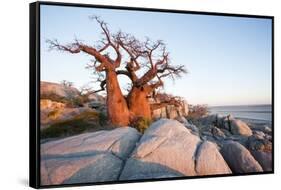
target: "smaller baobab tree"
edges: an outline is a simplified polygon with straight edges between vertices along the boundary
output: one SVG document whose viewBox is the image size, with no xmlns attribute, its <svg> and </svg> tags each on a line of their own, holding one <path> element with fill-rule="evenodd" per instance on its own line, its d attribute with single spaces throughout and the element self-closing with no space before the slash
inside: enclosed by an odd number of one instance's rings
<svg viewBox="0 0 281 190">
<path fill-rule="evenodd" d="M 78 40 L 65 45 L 60 44 L 57 40 L 46 40 L 49 44 L 50 50 L 54 49 L 74 54 L 81 53 L 85 53 L 92 56 L 94 59 L 91 64 L 87 64 L 87 68 L 92 69 L 100 88 L 92 93 L 100 92 L 105 90 L 107 95 L 107 101 L 106 99 L 108 117 L 112 123 L 121 126 L 126 126 L 136 118 L 140 117 L 150 119 L 152 111 L 155 107 L 161 107 L 161 102 L 156 103 L 159 106 L 151 105 L 149 98 L 155 97 L 157 90 L 164 85 L 163 79 L 169 77 L 173 79 L 180 76 L 183 73 L 187 73 L 183 65 L 178 66 L 174 66 L 170 64 L 169 54 L 166 49 L 166 45 L 161 41 L 153 42 L 147 38 L 143 43 L 133 36 L 119 31 L 116 33 L 112 34 L 108 28 L 107 24 L 98 17 L 94 16 L 89 18 L 95 20 L 101 28 L 101 40 L 94 46 L 87 45 Z M 118 75 L 123 75 L 128 77 L 130 85 L 127 96 L 123 96 L 118 79 Z M 164 102 L 162 106 L 169 104 L 176 104 L 173 98 Z"/>
</svg>

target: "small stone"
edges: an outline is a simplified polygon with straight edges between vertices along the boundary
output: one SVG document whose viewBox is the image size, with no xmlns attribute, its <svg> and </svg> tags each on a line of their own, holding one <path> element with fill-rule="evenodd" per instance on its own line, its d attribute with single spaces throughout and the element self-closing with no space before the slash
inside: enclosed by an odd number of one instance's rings
<svg viewBox="0 0 281 190">
<path fill-rule="evenodd" d="M 231 133 L 235 135 L 238 135 L 247 136 L 247 137 L 252 135 L 252 131 L 245 122 L 244 122 L 240 120 L 234 119 L 235 120 L 231 120 Z"/>
<path fill-rule="evenodd" d="M 223 130 L 218 129 L 220 128 L 214 127 L 212 129 L 212 133 L 215 138 L 219 138 L 220 140 L 225 138 L 225 134 L 221 131 Z"/>
</svg>

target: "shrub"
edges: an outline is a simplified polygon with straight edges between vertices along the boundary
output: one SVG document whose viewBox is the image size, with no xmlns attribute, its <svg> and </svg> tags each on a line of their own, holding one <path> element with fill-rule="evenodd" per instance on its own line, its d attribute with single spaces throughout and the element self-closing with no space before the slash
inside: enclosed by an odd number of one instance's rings
<svg viewBox="0 0 281 190">
<path fill-rule="evenodd" d="M 90 120 L 95 121 L 99 119 L 99 113 L 95 111 L 85 111 L 81 113 L 80 114 L 73 117 L 73 119 L 81 119 L 85 120 L 90 121 Z"/>
<path fill-rule="evenodd" d="M 188 119 L 197 119 L 208 114 L 208 106 L 206 105 L 190 105 L 189 108 Z"/>
<path fill-rule="evenodd" d="M 60 111 L 58 110 L 52 110 L 54 111 L 50 111 L 47 116 L 49 117 L 47 118 L 56 119 L 59 115 Z"/>
<path fill-rule="evenodd" d="M 132 127 L 136 128 L 139 132 L 143 134 L 145 130 L 149 127 L 152 121 L 151 120 L 151 119 L 144 118 L 142 117 L 138 117 L 140 118 L 136 118 L 131 124 Z"/>
<path fill-rule="evenodd" d="M 91 130 L 96 128 L 99 127 L 99 116 L 97 112 L 89 111 L 85 111 L 78 115 L 73 117 L 73 118 L 63 121 L 58 122 L 49 126 L 41 131 L 41 138 L 46 138 L 63 137 L 82 133 L 83 132 Z"/>
<path fill-rule="evenodd" d="M 89 101 L 88 97 L 84 95 L 77 95 L 79 96 L 72 97 L 67 99 L 67 106 L 70 107 L 83 107 L 83 104 Z"/>
<path fill-rule="evenodd" d="M 46 94 L 42 94 L 40 95 L 40 99 L 48 99 L 54 101 L 63 103 L 67 103 L 68 102 L 66 98 L 58 95 L 54 93 L 50 93 Z"/>
<path fill-rule="evenodd" d="M 84 102 L 83 101 L 79 96 L 78 97 L 74 97 L 68 100 L 70 101 L 67 103 L 68 108 L 69 107 L 83 107 Z"/>
<path fill-rule="evenodd" d="M 88 96 L 84 95 L 72 96 L 67 97 L 63 97 L 54 93 L 49 93 L 47 94 L 41 94 L 40 98 L 43 99 L 47 99 L 58 102 L 65 103 L 67 107 L 83 107 L 83 104 L 89 101 Z"/>
<path fill-rule="evenodd" d="M 87 122 L 85 122 L 81 120 L 76 120 L 70 119 L 72 120 L 68 120 L 60 122 L 53 124 L 47 128 L 42 130 L 41 132 L 41 136 L 42 138 L 46 138 L 63 137 L 81 133 L 93 127 L 93 125 Z"/>
<path fill-rule="evenodd" d="M 108 120 L 108 118 L 106 114 L 107 113 L 101 112 L 99 112 L 99 121 L 100 125 L 104 125 L 107 124 Z"/>
</svg>

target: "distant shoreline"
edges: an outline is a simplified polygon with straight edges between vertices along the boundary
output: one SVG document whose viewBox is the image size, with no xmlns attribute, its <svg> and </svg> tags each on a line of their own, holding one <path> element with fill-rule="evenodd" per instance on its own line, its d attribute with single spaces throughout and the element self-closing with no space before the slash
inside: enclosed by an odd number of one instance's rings
<svg viewBox="0 0 281 190">
<path fill-rule="evenodd" d="M 244 121 L 245 122 L 255 124 L 267 125 L 271 126 L 272 125 L 272 121 L 266 120 L 256 119 L 246 118 L 236 117 L 236 118 Z"/>
<path fill-rule="evenodd" d="M 213 106 L 209 106 L 209 108 L 215 108 L 220 107 L 218 108 L 225 107 L 242 107 L 240 106 L 246 107 L 250 107 L 265 106 L 272 106 L 272 104 L 248 104 L 244 105 L 243 104 L 239 105 L 223 105 Z"/>
<path fill-rule="evenodd" d="M 210 113 L 211 114 L 220 114 L 225 116 L 227 115 L 231 115 L 237 118 L 241 118 L 242 120 L 246 120 L 257 123 L 272 123 L 272 105 L 270 104 L 264 104 L 262 105 L 255 105 L 229 106 L 209 107 L 208 110 Z"/>
</svg>

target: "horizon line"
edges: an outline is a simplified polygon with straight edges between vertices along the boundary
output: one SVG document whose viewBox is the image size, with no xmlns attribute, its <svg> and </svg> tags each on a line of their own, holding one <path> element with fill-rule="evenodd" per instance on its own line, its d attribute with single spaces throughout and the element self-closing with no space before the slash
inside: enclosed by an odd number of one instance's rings
<svg viewBox="0 0 281 190">
<path fill-rule="evenodd" d="M 206 105 L 209 107 L 227 107 L 227 106 L 231 107 L 238 106 L 236 107 L 241 106 L 264 106 L 271 105 L 272 107 L 272 103 L 260 103 L 258 104 L 237 104 L 233 105 L 229 104 L 225 105 Z"/>
</svg>

